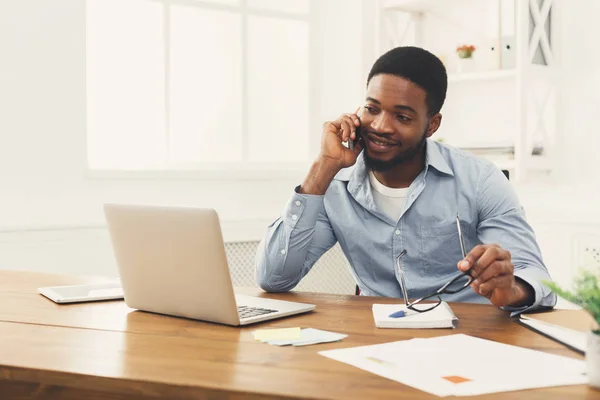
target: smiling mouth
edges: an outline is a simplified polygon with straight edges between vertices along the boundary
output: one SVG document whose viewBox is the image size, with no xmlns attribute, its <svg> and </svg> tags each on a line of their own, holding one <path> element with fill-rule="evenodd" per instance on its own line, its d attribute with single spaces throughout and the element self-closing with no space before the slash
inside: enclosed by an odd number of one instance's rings
<svg viewBox="0 0 600 400">
<path fill-rule="evenodd" d="M 373 144 L 384 147 L 391 147 L 396 145 L 396 143 L 384 140 L 383 140 L 377 136 L 374 135 L 369 133 L 368 138 Z"/>
</svg>

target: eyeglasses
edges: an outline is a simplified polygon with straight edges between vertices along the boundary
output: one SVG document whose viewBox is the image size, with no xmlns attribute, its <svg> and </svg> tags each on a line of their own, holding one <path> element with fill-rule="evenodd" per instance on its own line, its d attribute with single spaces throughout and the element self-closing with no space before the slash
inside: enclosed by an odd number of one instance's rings
<svg viewBox="0 0 600 400">
<path fill-rule="evenodd" d="M 413 301 L 414 302 L 409 302 L 401 260 L 402 257 L 407 254 L 407 250 L 405 248 L 398 256 L 396 260 L 398 270 L 401 283 L 401 288 L 406 308 L 420 313 L 430 311 L 440 305 L 442 301 L 440 296 L 444 294 L 456 294 L 469 287 L 473 280 L 470 269 L 463 273 L 459 273 L 456 277 L 451 280 L 434 292 Z M 466 254 L 462 232 L 460 225 L 460 221 L 459 214 L 456 215 L 456 221 L 460 245 L 463 258 L 466 258 Z M 418 307 L 415 306 L 425 300 L 429 300 L 432 299 L 437 299 L 433 305 L 427 304 L 422 304 Z"/>
</svg>

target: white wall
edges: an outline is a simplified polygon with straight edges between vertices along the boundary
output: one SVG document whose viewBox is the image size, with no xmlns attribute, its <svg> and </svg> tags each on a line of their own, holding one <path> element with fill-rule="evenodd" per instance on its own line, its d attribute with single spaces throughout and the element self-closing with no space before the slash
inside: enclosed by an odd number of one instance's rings
<svg viewBox="0 0 600 400">
<path fill-rule="evenodd" d="M 600 104 L 600 54 L 597 43 L 600 36 L 600 27 L 596 18 L 600 13 L 600 2 L 593 0 L 577 0 L 576 2 L 563 0 L 562 7 L 564 14 L 564 23 L 562 28 L 564 32 L 563 57 L 564 73 L 563 77 L 564 101 L 562 112 L 565 119 L 565 163 L 573 181 L 598 188 L 600 184 L 600 173 L 598 173 L 598 149 L 600 149 L 600 120 L 598 116 L 598 108 Z M 600 195 L 594 199 L 588 200 L 597 204 L 600 199 Z"/>
<path fill-rule="evenodd" d="M 304 178 L 305 170 L 273 181 L 249 180 L 225 181 L 181 178 L 177 179 L 88 179 L 85 166 L 85 25 L 84 0 L 0 0 L 0 267 L 88 273 L 101 273 L 114 270 L 105 232 L 101 228 L 103 221 L 101 206 L 104 202 L 133 202 L 209 206 L 217 208 L 225 222 L 224 233 L 228 240 L 255 240 L 261 236 L 266 223 L 277 216 L 294 186 Z M 595 173 L 596 154 L 600 144 L 600 124 L 595 115 L 600 93 L 600 60 L 593 41 L 600 36 L 600 28 L 592 18 L 600 12 L 600 3 L 593 0 L 579 0 L 575 3 L 563 1 L 565 50 L 563 108 L 565 140 L 561 150 L 565 159 L 560 171 L 564 177 L 556 183 L 529 182 L 516 187 L 537 232 L 548 265 L 557 278 L 567 281 L 575 268 L 578 237 L 582 232 L 591 237 L 600 232 L 600 190 L 600 174 Z M 318 0 L 314 2 L 321 12 L 317 14 L 320 68 L 314 68 L 312 82 L 322 93 L 314 99 L 316 151 L 321 122 L 352 110 L 362 101 L 366 74 L 374 58 L 371 53 L 373 2 L 369 0 Z M 67 233 L 59 226 L 75 228 Z"/>
<path fill-rule="evenodd" d="M 227 181 L 196 179 L 86 179 L 85 140 L 85 0 L 32 0 L 4 1 L 0 3 L 0 160 L 0 228 L 48 225 L 82 225 L 102 223 L 101 203 L 115 201 L 197 205 L 216 207 L 225 220 L 272 219 L 279 213 L 294 186 L 300 183 L 306 171 L 299 171 L 273 181 L 254 179 Z M 318 99 L 316 121 L 335 116 L 360 101 L 359 86 L 350 84 L 361 78 L 360 53 L 351 51 L 362 36 L 361 29 L 344 31 L 329 22 L 329 15 L 343 5 L 346 10 L 345 20 L 352 25 L 360 26 L 362 2 L 358 1 L 327 0 L 314 3 L 324 14 L 319 19 L 322 41 L 320 65 L 326 65 L 316 78 L 322 94 Z M 318 139 L 322 122 L 317 122 L 314 135 Z"/>
<path fill-rule="evenodd" d="M 84 0 L 26 0 L 22 1 L 3 1 L 0 5 L 0 40 L 2 52 L 2 89 L 0 93 L 0 107 L 3 115 L 0 119 L 0 176 L 2 194 L 0 201 L 0 227 L 95 224 L 102 222 L 101 204 L 106 201 L 181 203 L 216 206 L 225 218 L 253 218 L 273 215 L 274 208 L 281 205 L 293 180 L 281 182 L 230 182 L 181 180 L 169 181 L 141 180 L 86 180 L 85 139 L 85 49 Z"/>
<path fill-rule="evenodd" d="M 139 178 L 91 178 L 86 175 L 85 117 L 85 0 L 0 0 L 0 268 L 12 268 L 85 273 L 112 273 L 114 266 L 103 225 L 102 203 L 117 202 L 204 206 L 216 208 L 224 222 L 223 230 L 226 241 L 257 240 L 263 235 L 267 223 L 278 216 L 293 188 L 303 180 L 307 170 L 276 174 L 269 180 L 256 175 L 239 179 L 209 179 L 181 176 L 175 179 Z M 318 64 L 312 71 L 311 83 L 318 91 L 314 104 L 314 156 L 317 152 L 322 122 L 353 109 L 363 98 L 362 56 L 356 49 L 362 47 L 362 0 L 320 0 L 314 1 L 316 28 L 314 34 L 319 45 L 315 54 Z M 338 10 L 344 7 L 344 21 L 355 28 L 341 31 L 338 23 L 330 23 L 340 19 Z"/>
</svg>

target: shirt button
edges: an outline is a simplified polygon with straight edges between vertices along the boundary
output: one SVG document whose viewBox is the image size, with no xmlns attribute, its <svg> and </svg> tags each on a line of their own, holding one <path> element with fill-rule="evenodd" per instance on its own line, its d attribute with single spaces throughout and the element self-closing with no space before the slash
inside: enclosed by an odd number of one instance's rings
<svg viewBox="0 0 600 400">
<path fill-rule="evenodd" d="M 398 237 L 401 233 L 401 231 L 397 229 L 396 231 L 395 229 L 395 233 Z"/>
<path fill-rule="evenodd" d="M 296 206 L 300 206 L 301 204 L 301 202 L 300 201 L 296 201 L 295 204 Z"/>
<path fill-rule="evenodd" d="M 286 250 L 284 249 L 282 249 L 281 252 L 282 255 L 285 255 L 286 254 Z"/>
<path fill-rule="evenodd" d="M 296 216 L 295 214 L 291 216 L 294 221 L 298 219 L 297 214 Z"/>
</svg>

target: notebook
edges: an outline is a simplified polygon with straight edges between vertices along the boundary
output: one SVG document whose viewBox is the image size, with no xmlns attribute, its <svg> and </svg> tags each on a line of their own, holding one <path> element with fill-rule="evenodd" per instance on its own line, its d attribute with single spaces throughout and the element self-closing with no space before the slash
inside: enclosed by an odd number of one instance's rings
<svg viewBox="0 0 600 400">
<path fill-rule="evenodd" d="M 585 333 L 540 321 L 533 319 L 529 319 L 522 315 L 517 322 L 522 325 L 529 328 L 574 350 L 582 354 L 585 353 L 587 345 L 587 338 Z"/>
<path fill-rule="evenodd" d="M 450 307 L 446 302 L 442 302 L 439 306 L 432 310 L 424 313 L 419 313 L 411 310 L 407 310 L 405 305 L 395 304 L 373 304 L 372 309 L 376 327 L 381 328 L 411 328 L 415 329 L 436 328 L 455 328 L 458 324 L 458 319 Z M 404 317 L 396 318 L 389 317 L 390 314 L 403 310 L 406 314 Z"/>
<path fill-rule="evenodd" d="M 528 314 L 523 314 L 516 321 L 520 324 L 562 344 L 582 354 L 586 352 L 587 342 L 586 332 L 598 328 L 598 325 L 592 316 L 584 310 L 554 310 L 549 312 L 543 312 Z"/>
<path fill-rule="evenodd" d="M 539 321 L 544 323 L 551 324 L 564 328 L 570 329 L 582 332 L 587 332 L 594 329 L 600 328 L 594 318 L 585 310 L 552 310 L 552 311 L 532 313 L 525 314 L 521 314 L 521 318 Z"/>
</svg>

